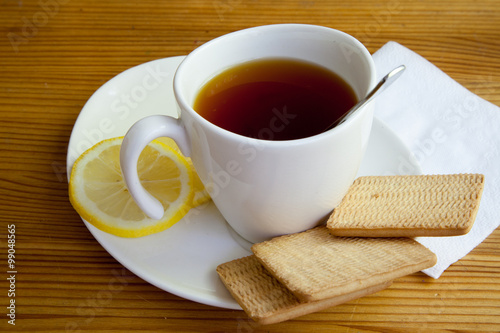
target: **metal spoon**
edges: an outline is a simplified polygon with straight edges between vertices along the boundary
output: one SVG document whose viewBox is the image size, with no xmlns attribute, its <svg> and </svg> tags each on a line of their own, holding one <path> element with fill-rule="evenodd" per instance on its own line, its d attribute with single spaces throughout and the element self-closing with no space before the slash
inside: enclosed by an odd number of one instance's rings
<svg viewBox="0 0 500 333">
<path fill-rule="evenodd" d="M 348 111 L 325 129 L 326 131 L 342 123 L 350 116 L 354 113 L 360 108 L 369 102 L 377 95 L 393 83 L 396 79 L 400 77 L 406 67 L 402 65 L 394 69 L 381 79 L 377 85 L 371 90 L 365 98 L 361 100 Z"/>
</svg>

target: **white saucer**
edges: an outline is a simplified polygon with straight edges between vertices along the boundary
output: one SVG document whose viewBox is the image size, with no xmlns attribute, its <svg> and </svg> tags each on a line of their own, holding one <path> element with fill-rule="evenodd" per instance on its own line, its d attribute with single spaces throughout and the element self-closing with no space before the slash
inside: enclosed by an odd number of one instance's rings
<svg viewBox="0 0 500 333">
<path fill-rule="evenodd" d="M 190 300 L 213 306 L 234 309 L 241 309 L 219 280 L 215 270 L 218 264 L 250 254 L 249 248 L 250 244 L 235 234 L 227 224 L 213 204 L 209 203 L 204 207 L 198 208 L 172 227 L 163 232 L 136 239 L 120 238 L 101 231 L 84 221 L 89 230 L 100 244 L 117 260 L 136 275 L 161 289 Z M 134 67 L 116 76 L 96 91 L 83 108 L 74 126 L 68 148 L 67 163 L 68 178 L 75 159 L 90 146 L 104 139 L 124 135 L 133 123 L 146 116 L 154 114 L 165 114 L 177 116 L 177 108 L 173 94 L 172 85 L 173 75 L 184 56 L 157 60 Z M 358 175 L 421 174 L 420 167 L 411 163 L 410 152 L 395 134 L 380 121 L 375 118 L 368 148 Z"/>
</svg>

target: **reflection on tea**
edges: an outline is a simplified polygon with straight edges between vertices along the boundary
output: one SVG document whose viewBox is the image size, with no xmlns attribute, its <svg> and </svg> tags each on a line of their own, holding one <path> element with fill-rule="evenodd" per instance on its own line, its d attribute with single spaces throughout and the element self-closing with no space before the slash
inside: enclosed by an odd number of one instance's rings
<svg viewBox="0 0 500 333">
<path fill-rule="evenodd" d="M 231 132 L 250 137 L 267 140 L 291 140 L 312 136 L 323 132 L 325 128 L 356 104 L 357 98 L 352 88 L 339 76 L 326 68 L 304 61 L 285 58 L 268 58 L 244 63 L 228 69 L 214 77 L 200 89 L 193 106 L 194 110 L 210 122 Z"/>
</svg>

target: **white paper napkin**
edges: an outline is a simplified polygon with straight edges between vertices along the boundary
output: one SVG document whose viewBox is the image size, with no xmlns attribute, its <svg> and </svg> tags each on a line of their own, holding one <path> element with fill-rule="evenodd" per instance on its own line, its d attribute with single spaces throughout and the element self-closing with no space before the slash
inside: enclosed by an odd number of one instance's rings
<svg viewBox="0 0 500 333">
<path fill-rule="evenodd" d="M 485 174 L 485 186 L 476 220 L 472 229 L 467 235 L 452 237 L 421 237 L 416 239 L 435 253 L 439 262 L 433 267 L 422 271 L 433 278 L 438 278 L 449 266 L 463 257 L 481 242 L 500 225 L 500 108 L 482 99 L 456 82 L 424 58 L 395 42 L 389 42 L 373 55 L 379 79 L 398 65 L 404 64 L 408 68 L 396 82 L 377 98 L 375 106 L 375 115 L 395 131 L 410 149 L 414 156 L 403 156 L 399 167 L 401 171 L 414 167 L 415 160 L 420 164 L 425 174 L 479 173 Z"/>
</svg>

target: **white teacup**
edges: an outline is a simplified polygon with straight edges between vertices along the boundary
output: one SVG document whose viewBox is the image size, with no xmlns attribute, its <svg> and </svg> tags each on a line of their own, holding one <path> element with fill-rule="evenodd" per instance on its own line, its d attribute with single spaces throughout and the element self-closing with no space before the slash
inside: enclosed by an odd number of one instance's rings
<svg viewBox="0 0 500 333">
<path fill-rule="evenodd" d="M 247 29 L 228 34 L 206 43 L 189 54 L 177 69 L 174 80 L 174 92 L 181 112 L 178 119 L 160 115 L 145 118 L 134 124 L 124 138 L 121 153 L 121 165 L 128 188 L 138 205 L 152 218 L 160 218 L 164 212 L 162 205 L 143 188 L 138 179 L 136 168 L 138 156 L 144 147 L 153 139 L 164 136 L 173 138 L 186 156 L 191 156 L 196 170 L 220 212 L 235 231 L 250 242 L 258 242 L 280 235 L 303 231 L 322 223 L 332 210 L 338 205 L 355 178 L 367 145 L 373 118 L 373 107 L 370 103 L 341 125 L 321 134 L 296 140 L 274 141 L 255 139 L 233 133 L 212 124 L 194 111 L 192 106 L 199 90 L 209 79 L 232 66 L 251 60 L 273 57 L 293 58 L 315 63 L 331 70 L 342 77 L 353 89 L 359 98 L 364 97 L 375 84 L 375 66 L 369 53 L 361 43 L 345 33 L 325 27 L 296 24 L 278 24 Z M 276 115 L 283 122 L 287 122 L 286 115 Z"/>
</svg>

